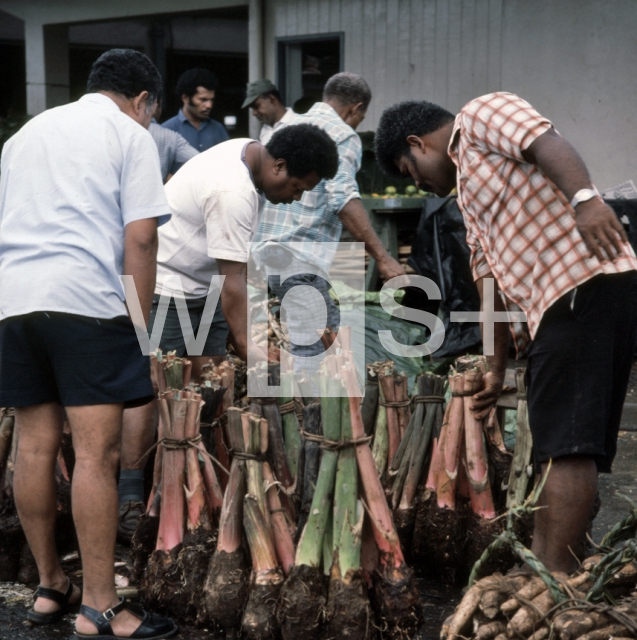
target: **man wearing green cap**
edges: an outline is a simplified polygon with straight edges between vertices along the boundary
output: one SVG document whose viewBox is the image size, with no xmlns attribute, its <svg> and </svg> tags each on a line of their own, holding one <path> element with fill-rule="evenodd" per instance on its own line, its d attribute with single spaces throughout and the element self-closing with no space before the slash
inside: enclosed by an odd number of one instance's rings
<svg viewBox="0 0 637 640">
<path fill-rule="evenodd" d="M 242 106 L 251 108 L 254 116 L 263 124 L 259 136 L 259 142 L 264 145 L 268 143 L 274 132 L 292 122 L 296 116 L 290 107 L 286 108 L 275 85 L 269 79 L 262 79 L 248 84 L 246 98 Z"/>
</svg>

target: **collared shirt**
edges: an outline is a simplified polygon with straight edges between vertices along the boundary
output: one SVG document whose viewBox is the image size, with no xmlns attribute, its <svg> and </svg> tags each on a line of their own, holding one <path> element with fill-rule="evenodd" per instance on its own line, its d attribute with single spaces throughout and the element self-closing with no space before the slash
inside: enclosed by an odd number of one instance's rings
<svg viewBox="0 0 637 640">
<path fill-rule="evenodd" d="M 576 226 L 573 210 L 566 197 L 542 172 L 539 167 L 524 160 L 522 153 L 533 141 L 552 127 L 551 122 L 542 116 L 528 103 L 514 94 L 497 92 L 474 99 L 465 106 L 456 118 L 449 148 L 450 157 L 457 166 L 458 201 L 467 227 L 467 239 L 471 252 L 471 269 L 476 280 L 492 273 L 506 297 L 520 306 L 527 315 L 530 334 L 534 337 L 544 312 L 563 295 L 598 274 L 611 274 L 637 269 L 637 260 L 630 245 L 624 244 L 625 256 L 602 264 L 595 258 L 589 258 L 589 252 Z"/>
<path fill-rule="evenodd" d="M 291 107 L 287 107 L 284 114 L 281 119 L 272 126 L 265 124 L 262 127 L 259 134 L 259 141 L 262 145 L 266 145 L 276 131 L 293 122 L 297 115 L 292 109 Z"/>
<path fill-rule="evenodd" d="M 334 243 L 340 240 L 342 225 L 338 214 L 351 199 L 360 198 L 356 177 L 362 161 L 362 145 L 359 137 L 353 129 L 344 122 L 332 107 L 319 101 L 306 114 L 298 115 L 291 124 L 310 124 L 315 125 L 327 132 L 337 146 L 339 157 L 339 169 L 333 180 L 322 180 L 313 191 L 306 191 L 298 202 L 287 205 L 275 205 L 267 203 L 252 250 L 255 263 L 259 268 L 263 249 L 269 240 L 281 243 L 299 243 L 289 250 L 298 257 L 328 272 L 333 258 L 333 250 L 323 243 Z"/>
<path fill-rule="evenodd" d="M 212 276 L 218 274 L 217 259 L 248 263 L 248 246 L 257 229 L 265 200 L 255 187 L 249 166 L 245 160 L 245 151 L 248 145 L 258 143 L 249 139 L 234 139 L 216 146 L 191 159 L 167 184 L 165 188 L 173 218 L 159 230 L 159 242 L 156 293 L 167 292 L 188 299 L 206 297 L 209 291 Z M 180 276 L 183 291 L 177 291 L 169 286 L 167 276 Z"/>
<path fill-rule="evenodd" d="M 192 147 L 201 152 L 229 139 L 229 136 L 224 126 L 217 121 L 209 118 L 201 122 L 197 129 L 187 118 L 181 108 L 177 115 L 164 122 L 161 126 L 176 132 L 183 136 Z"/>
<path fill-rule="evenodd" d="M 111 318 L 127 314 L 120 277 L 123 267 L 125 225 L 135 221 L 166 216 L 170 213 L 162 183 L 156 146 L 147 130 L 121 111 L 112 99 L 102 94 L 94 93 L 83 96 L 79 101 L 46 111 L 31 120 L 5 144 L 2 155 L 0 186 L 0 320 L 37 311 L 53 311 L 100 318 Z"/>
<path fill-rule="evenodd" d="M 191 158 L 198 154 L 197 150 L 189 144 L 183 136 L 171 130 L 161 126 L 153 119 L 149 127 L 149 132 L 156 144 L 159 154 L 162 179 L 165 181 L 169 174 L 173 174 L 186 162 Z"/>
</svg>

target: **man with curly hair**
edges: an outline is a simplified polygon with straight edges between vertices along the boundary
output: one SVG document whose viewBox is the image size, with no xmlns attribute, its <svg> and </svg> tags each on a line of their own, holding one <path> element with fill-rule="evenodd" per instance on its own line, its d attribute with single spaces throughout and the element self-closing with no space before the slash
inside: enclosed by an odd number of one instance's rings
<svg viewBox="0 0 637 640">
<path fill-rule="evenodd" d="M 229 139 L 229 135 L 223 125 L 210 117 L 214 105 L 215 95 L 219 88 L 219 82 L 215 74 L 207 69 L 196 68 L 185 71 L 179 78 L 176 85 L 175 92 L 182 101 L 183 105 L 178 114 L 163 123 L 162 126 L 178 133 L 184 137 L 192 147 L 201 152 Z"/>
<path fill-rule="evenodd" d="M 166 185 L 166 192 L 172 213 L 171 221 L 163 226 L 159 234 L 157 281 L 151 314 L 150 331 L 160 307 L 169 307 L 159 346 L 164 351 L 175 351 L 178 356 L 188 356 L 193 363 L 192 379 L 198 379 L 202 366 L 211 359 L 218 363 L 224 358 L 229 330 L 238 356 L 246 361 L 249 348 L 256 349 L 257 357 L 264 357 L 257 347 L 249 345 L 247 321 L 247 295 L 246 272 L 250 243 L 257 229 L 266 201 L 276 204 L 298 201 L 305 191 L 312 190 L 320 181 L 332 179 L 338 169 L 338 156 L 335 144 L 325 132 L 312 125 L 304 124 L 285 128 L 277 132 L 266 146 L 249 139 L 236 139 L 221 144 L 193 158 L 184 165 Z M 119 537 L 130 539 L 143 510 L 143 465 L 138 461 L 151 445 L 157 421 L 154 403 L 129 411 L 125 417 L 120 502 Z M 180 305 L 186 307 L 193 330 L 193 338 L 183 336 L 178 309 Z M 212 303 L 214 290 L 209 293 L 213 276 L 225 277 L 216 309 Z M 202 331 L 207 334 L 202 351 L 193 355 L 194 339 Z M 177 275 L 178 289 L 174 284 Z"/>
<path fill-rule="evenodd" d="M 377 160 L 387 174 L 411 177 L 423 188 L 445 197 L 455 186 L 466 226 L 472 272 L 482 299 L 486 279 L 526 312 L 533 343 L 528 357 L 527 395 L 536 464 L 545 472 L 551 459 L 552 463 L 540 501 L 544 508 L 536 511 L 532 550 L 550 571 L 570 572 L 577 568 L 596 497 L 598 472 L 610 472 L 637 334 L 637 259 L 617 218 L 593 186 L 585 164 L 572 146 L 527 102 L 515 95 L 501 91 L 474 99 L 456 116 L 429 102 L 405 101 L 384 111 L 375 138 Z M 485 389 L 473 397 L 473 409 L 480 420 L 486 418 L 502 390 L 509 342 L 508 323 L 496 323 L 494 355 L 489 355 Z M 505 310 L 499 295 L 495 295 L 496 310 Z"/>
</svg>

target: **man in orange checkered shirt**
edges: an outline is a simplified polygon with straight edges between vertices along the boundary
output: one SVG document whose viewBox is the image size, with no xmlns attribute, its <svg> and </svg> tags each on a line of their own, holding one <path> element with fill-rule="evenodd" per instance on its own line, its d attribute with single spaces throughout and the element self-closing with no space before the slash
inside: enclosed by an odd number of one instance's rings
<svg viewBox="0 0 637 640">
<path fill-rule="evenodd" d="M 467 229 L 471 268 L 482 298 L 484 278 L 494 278 L 497 289 L 526 312 L 532 341 L 527 372 L 529 414 L 536 463 L 545 471 L 550 459 L 553 464 L 540 500 L 547 508 L 536 512 L 532 551 L 552 570 L 571 572 L 578 566 L 573 554 L 582 554 L 584 536 L 595 502 L 598 472 L 609 472 L 616 450 L 617 436 L 637 335 L 637 259 L 615 214 L 600 198 L 578 153 L 529 103 L 511 93 L 497 92 L 470 101 L 456 117 L 432 103 L 411 101 L 398 104 L 384 111 L 376 135 L 376 157 L 384 171 L 393 176 L 412 176 L 420 187 L 445 197 L 455 186 Z M 495 351 L 489 359 L 485 390 L 475 395 L 473 408 L 480 419 L 486 417 L 501 392 L 508 351 L 509 335 L 507 323 L 495 324 Z M 495 295 L 496 310 L 505 311 L 499 296 Z"/>
</svg>

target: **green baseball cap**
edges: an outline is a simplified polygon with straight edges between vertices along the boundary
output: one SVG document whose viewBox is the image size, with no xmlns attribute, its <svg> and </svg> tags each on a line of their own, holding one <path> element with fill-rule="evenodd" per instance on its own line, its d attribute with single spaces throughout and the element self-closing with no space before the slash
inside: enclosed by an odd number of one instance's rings
<svg viewBox="0 0 637 640">
<path fill-rule="evenodd" d="M 278 88 L 268 79 L 262 79 L 247 84 L 246 98 L 243 103 L 242 108 L 249 107 L 260 95 L 274 91 Z"/>
</svg>

